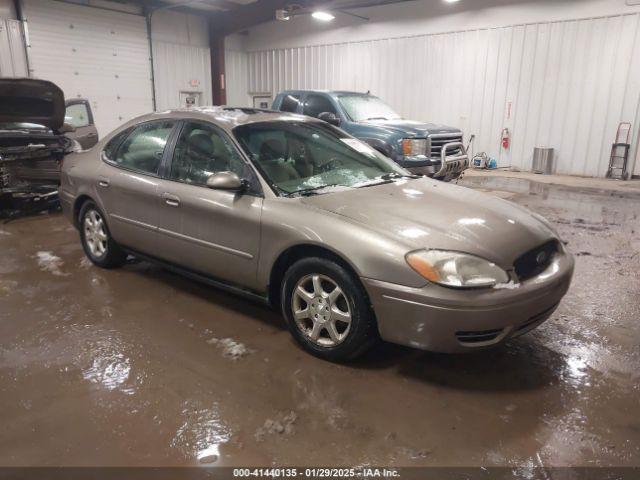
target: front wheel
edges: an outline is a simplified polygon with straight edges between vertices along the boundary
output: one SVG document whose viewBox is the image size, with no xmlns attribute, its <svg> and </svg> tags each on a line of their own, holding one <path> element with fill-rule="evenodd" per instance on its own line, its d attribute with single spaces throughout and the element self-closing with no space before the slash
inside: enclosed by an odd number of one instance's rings
<svg viewBox="0 0 640 480">
<path fill-rule="evenodd" d="M 356 358 L 370 348 L 378 338 L 374 315 L 368 300 L 366 293 L 359 280 L 336 262 L 321 258 L 310 258 L 297 261 L 286 273 L 282 288 L 282 310 L 294 339 L 307 351 L 321 358 L 332 361 L 343 361 Z"/>
<path fill-rule="evenodd" d="M 112 238 L 109 232 L 104 215 L 93 201 L 88 201 L 83 204 L 79 216 L 80 233 L 82 245 L 86 255 L 95 265 L 104 268 L 115 268 L 124 264 L 127 256 Z"/>
</svg>

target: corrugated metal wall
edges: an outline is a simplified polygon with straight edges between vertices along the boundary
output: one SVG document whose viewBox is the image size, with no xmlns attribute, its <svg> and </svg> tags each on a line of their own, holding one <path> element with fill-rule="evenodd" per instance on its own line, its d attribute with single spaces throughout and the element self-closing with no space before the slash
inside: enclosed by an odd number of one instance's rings
<svg viewBox="0 0 640 480">
<path fill-rule="evenodd" d="M 63 89 L 67 98 L 82 97 L 90 99 L 99 133 L 103 136 L 124 122 L 138 115 L 152 111 L 152 98 L 150 57 L 145 20 L 142 16 L 109 11 L 78 5 L 72 5 L 49 0 L 24 0 L 29 36 L 29 57 L 32 77 L 52 80 Z"/>
<path fill-rule="evenodd" d="M 226 48 L 225 53 L 226 92 L 227 99 L 226 103 L 231 106 L 251 106 L 251 101 L 249 96 L 248 79 L 248 57 L 246 53 L 242 51 Z"/>
<path fill-rule="evenodd" d="M 556 148 L 557 173 L 602 176 L 606 172 L 610 147 L 619 121 L 633 121 L 636 133 L 639 120 L 640 81 L 640 15 L 633 14 L 580 20 L 533 24 L 410 37 L 252 52 L 248 54 L 248 92 L 274 94 L 286 88 L 368 90 L 384 99 L 405 117 L 454 125 L 477 135 L 475 151 L 486 151 L 502 165 L 530 169 L 534 145 L 552 146 Z M 500 150 L 500 133 L 505 126 L 512 131 L 511 155 Z M 228 83 L 243 84 L 242 69 L 227 71 Z"/>
<path fill-rule="evenodd" d="M 180 104 L 180 92 L 200 92 L 203 105 L 210 105 L 212 100 L 210 53 L 209 48 L 175 44 L 161 41 L 154 41 L 153 45 L 155 81 L 156 87 L 156 105 L 158 110 L 170 109 L 185 106 Z M 191 79 L 200 82 L 196 85 L 190 84 Z"/>
<path fill-rule="evenodd" d="M 152 30 L 154 65 L 154 76 L 156 88 L 156 109 L 161 110 L 186 106 L 184 97 L 181 104 L 181 92 L 199 92 L 201 104 L 208 105 L 212 104 L 211 69 L 211 62 L 209 44 L 208 23 L 205 17 L 164 10 L 160 10 L 153 14 L 152 21 Z"/>
<path fill-rule="evenodd" d="M 25 48 L 23 39 L 21 21 L 0 18 L 0 77 L 24 77 L 28 76 Z"/>
</svg>

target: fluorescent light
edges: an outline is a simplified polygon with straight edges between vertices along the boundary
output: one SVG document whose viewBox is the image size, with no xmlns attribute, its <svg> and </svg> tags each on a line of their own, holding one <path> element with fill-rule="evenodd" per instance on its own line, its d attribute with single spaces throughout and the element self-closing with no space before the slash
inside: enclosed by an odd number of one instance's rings
<svg viewBox="0 0 640 480">
<path fill-rule="evenodd" d="M 447 3 L 455 3 L 459 1 L 460 0 L 443 0 Z"/>
<path fill-rule="evenodd" d="M 322 11 L 316 11 L 312 13 L 312 17 L 318 20 L 323 21 L 329 21 L 334 20 L 335 16 L 328 12 Z"/>
</svg>

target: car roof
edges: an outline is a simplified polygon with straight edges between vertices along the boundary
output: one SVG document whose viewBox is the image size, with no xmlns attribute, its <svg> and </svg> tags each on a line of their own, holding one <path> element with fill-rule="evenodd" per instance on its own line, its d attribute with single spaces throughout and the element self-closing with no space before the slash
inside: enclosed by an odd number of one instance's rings
<svg viewBox="0 0 640 480">
<path fill-rule="evenodd" d="M 171 119 L 198 119 L 214 123 L 223 128 L 230 130 L 238 126 L 254 123 L 276 121 L 297 121 L 318 122 L 318 120 L 302 115 L 285 112 L 245 107 L 211 106 L 203 106 L 189 108 L 169 110 L 147 114 L 136 118 L 128 122 L 127 126 L 153 120 L 158 120 L 166 118 Z"/>
</svg>

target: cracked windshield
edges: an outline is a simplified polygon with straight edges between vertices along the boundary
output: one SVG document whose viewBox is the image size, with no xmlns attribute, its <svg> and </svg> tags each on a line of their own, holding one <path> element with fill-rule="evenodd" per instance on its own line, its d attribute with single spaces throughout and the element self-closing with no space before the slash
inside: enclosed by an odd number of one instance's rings
<svg viewBox="0 0 640 480">
<path fill-rule="evenodd" d="M 243 148 L 280 194 L 289 195 L 317 194 L 332 188 L 358 188 L 392 181 L 397 178 L 410 177 L 409 173 L 363 142 L 347 136 L 342 132 L 326 124 L 305 122 L 271 122 L 253 124 L 237 127 L 234 132 Z"/>
</svg>

